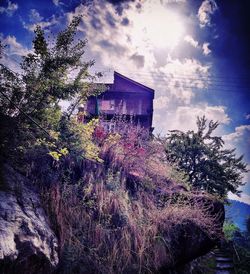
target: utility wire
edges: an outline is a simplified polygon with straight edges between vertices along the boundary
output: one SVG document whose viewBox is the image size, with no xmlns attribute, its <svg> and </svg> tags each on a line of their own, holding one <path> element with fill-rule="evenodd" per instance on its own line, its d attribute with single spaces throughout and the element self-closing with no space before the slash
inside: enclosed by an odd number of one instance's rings
<svg viewBox="0 0 250 274">
<path fill-rule="evenodd" d="M 205 76 L 198 78 L 194 78 L 181 76 L 175 75 L 165 75 L 167 74 L 160 76 L 161 75 L 156 75 L 152 77 L 149 73 L 148 75 L 143 75 L 143 76 L 139 78 L 148 82 L 151 80 L 156 80 L 157 82 L 161 82 L 165 84 L 166 85 L 168 85 L 169 84 L 165 82 L 168 80 L 173 81 L 178 81 L 182 82 L 189 81 L 198 81 L 206 84 L 207 85 L 220 88 L 221 87 L 225 88 L 246 89 L 250 89 L 250 82 L 246 84 L 249 84 L 249 86 L 236 85 L 238 84 L 233 82 L 228 82 L 215 80 L 215 81 L 208 76 L 206 79 Z M 195 86 L 190 86 L 190 88 L 194 87 L 195 89 Z M 134 79 L 136 78 L 132 76 L 131 78 L 135 78 Z M 140 76 L 140 73 L 137 73 L 137 75 L 139 74 Z M 203 87 L 201 88 L 205 88 L 207 87 Z M 170 83 L 173 84 L 175 83 Z"/>
<path fill-rule="evenodd" d="M 166 74 L 161 76 L 159 75 L 152 77 L 151 77 L 149 73 L 148 75 L 144 75 L 139 79 L 142 79 L 146 81 L 155 80 L 153 79 L 157 78 L 157 82 L 161 82 L 165 84 L 167 86 L 169 86 L 170 85 L 164 81 L 167 80 L 179 81 L 183 81 L 182 83 L 185 81 L 199 81 L 206 85 L 205 87 L 201 87 L 201 89 L 205 89 L 208 88 L 208 85 L 212 87 L 216 87 L 220 88 L 221 87 L 225 88 L 230 87 L 228 88 L 243 89 L 250 89 L 250 81 L 249 83 L 249 87 L 247 86 L 232 85 L 234 83 L 230 83 L 231 85 L 230 85 L 224 81 L 215 81 L 208 78 L 210 77 L 204 78 L 206 76 L 204 76 L 200 78 L 193 78 L 181 76 L 171 75 L 166 75 Z M 200 88 L 195 85 L 196 84 L 198 83 L 194 83 L 194 86 L 188 85 L 184 85 L 188 88 Z M 176 85 L 176 83 L 169 83 L 172 85 Z M 136 73 L 140 75 L 142 73 Z M 130 78 L 134 78 L 135 80 L 135 76 Z M 164 79 L 165 76 L 165 80 Z"/>
<path fill-rule="evenodd" d="M 227 83 L 225 84 L 226 83 L 218 78 L 224 78 L 222 77 L 206 76 L 202 76 L 199 78 L 195 78 L 187 77 L 188 74 L 179 74 L 175 75 L 171 74 L 164 74 L 161 76 L 154 72 L 141 72 L 135 71 L 133 72 L 140 75 L 144 75 L 142 77 L 144 81 L 148 81 L 152 79 L 154 80 L 156 77 L 157 81 L 156 86 L 160 88 L 174 88 L 172 87 L 178 88 L 202 90 L 210 91 L 208 90 L 215 91 L 223 92 L 240 93 L 237 91 L 242 91 L 250 89 L 250 87 L 244 86 L 233 85 L 232 86 L 233 82 L 228 82 L 228 77 L 224 77 L 226 80 L 227 78 Z M 164 76 L 166 80 L 185 81 L 201 81 L 205 82 L 206 86 L 200 87 L 194 84 L 190 83 L 192 85 L 180 83 L 179 87 L 176 83 L 171 83 L 169 84 L 164 81 Z M 10 69 L 8 69 L 12 72 L 17 75 L 19 75 L 17 73 Z M 131 69 L 130 71 L 123 72 L 127 73 L 132 73 Z M 108 70 L 111 74 L 111 69 L 106 69 L 107 72 Z M 11 59 L 17 63 L 18 63 L 15 59 Z M 75 78 L 70 78 L 68 79 L 72 80 Z M 98 66 L 93 68 L 98 69 Z M 231 75 L 229 79 L 232 79 Z M 234 78 L 237 79 L 241 79 L 239 78 Z M 5 68 L 7 67 L 3 65 Z M 160 85 L 158 84 L 161 83 Z"/>
<path fill-rule="evenodd" d="M 234 93 L 241 93 L 238 91 L 247 91 L 250 87 L 237 87 L 222 85 L 216 85 L 216 84 L 199 87 L 197 83 L 197 85 L 190 83 L 190 85 L 183 83 L 175 84 L 177 83 L 169 83 L 163 81 L 165 80 L 158 80 L 156 84 L 155 85 L 156 88 L 154 89 L 161 88 L 167 89 L 170 88 L 177 88 L 191 89 L 207 91 L 229 92 Z M 150 83 L 146 83 L 146 85 L 150 85 Z M 71 78 L 72 81 L 75 78 Z M 143 80 L 147 81 L 149 80 L 145 79 Z M 103 83 L 106 84 L 110 84 L 108 83 Z"/>
<path fill-rule="evenodd" d="M 246 86 L 238 85 L 237 84 L 239 83 L 235 82 L 227 82 L 219 80 L 214 80 L 210 78 L 209 77 L 209 76 L 206 77 L 204 76 L 197 78 L 181 76 L 177 75 L 165 74 L 161 76 L 160 75 L 156 75 L 152 77 L 153 79 L 162 80 L 167 79 L 165 80 L 188 81 L 201 81 L 206 82 L 213 85 L 214 84 L 220 86 L 220 85 L 225 86 L 233 87 L 246 88 Z M 142 77 L 146 78 L 147 79 L 151 79 L 151 76 L 149 75 L 143 75 Z M 250 81 L 248 84 L 250 85 Z"/>
<path fill-rule="evenodd" d="M 49 132 L 39 124 L 31 117 L 27 114 L 19 107 L 8 98 L 8 96 L 6 96 L 0 89 L 0 93 L 12 104 L 13 104 L 14 107 L 19 110 L 21 114 L 22 114 L 26 117 L 40 129 L 47 135 L 48 135 L 48 136 L 51 140 L 56 142 L 57 140 L 51 136 Z M 61 153 L 57 145 L 55 143 L 55 147 L 56 146 L 54 150 L 60 154 L 61 154 Z M 36 137 L 34 133 L 33 132 L 33 136 Z"/>
<path fill-rule="evenodd" d="M 53 140 L 55 141 L 56 140 L 52 137 L 51 136 L 49 132 L 40 125 L 32 118 L 21 109 L 21 108 L 11 101 L 11 99 L 0 90 L 0 92 L 14 107 L 20 111 L 20 113 L 21 113 L 26 117 L 38 127 L 45 133 Z"/>
<path fill-rule="evenodd" d="M 222 87 L 229 86 L 227 87 L 244 88 L 248 88 L 250 87 L 240 85 L 236 85 L 239 84 L 236 82 L 224 81 L 210 78 L 209 76 L 202 76 L 198 78 L 190 77 L 188 77 L 176 74 L 177 75 L 171 74 L 165 74 L 159 75 L 155 74 L 154 76 L 145 73 L 144 75 L 140 72 L 136 74 L 138 75 L 142 75 L 142 78 L 150 80 L 153 79 L 151 80 L 157 79 L 157 81 L 171 80 L 182 81 L 201 81 L 206 82 L 211 85 L 224 86 Z M 250 82 L 248 79 L 249 83 L 246 83 L 250 85 Z"/>
<path fill-rule="evenodd" d="M 191 74 L 164 73 L 160 72 L 159 74 L 155 72 L 141 72 L 129 70 L 122 70 L 126 73 L 143 75 L 144 78 L 149 80 L 154 79 L 156 78 L 158 82 L 161 81 L 165 84 L 163 78 L 167 78 L 166 80 L 170 79 L 171 80 L 176 80 L 197 81 L 208 81 L 210 85 L 218 87 L 224 87 L 237 88 L 248 89 L 249 87 L 234 85 L 233 79 L 237 79 L 237 80 L 242 79 L 244 78 L 234 77 L 230 75 L 228 76 L 214 76 L 210 75 L 206 76 L 202 75 L 198 78 L 188 77 L 191 76 L 195 76 Z M 7 57 L 10 59 L 19 65 L 21 64 L 15 60 L 15 59 Z M 94 67 L 92 68 L 96 70 L 96 69 L 103 70 L 103 68 L 99 67 Z M 112 69 L 106 69 L 106 72 L 112 73 Z M 10 69 L 9 70 L 14 74 L 18 75 L 17 73 Z M 227 83 L 226 82 L 226 86 L 224 81 L 221 79 L 225 79 Z M 188 87 L 185 88 L 196 88 L 192 86 Z M 249 78 L 245 78 L 245 80 L 249 81 Z M 220 85 L 218 84 L 223 83 Z M 215 81 L 216 84 L 214 84 Z"/>
<path fill-rule="evenodd" d="M 173 74 L 185 77 L 189 78 L 194 75 L 189 73 L 170 72 L 166 73 L 162 72 L 156 73 L 158 72 L 150 72 L 134 70 L 122 70 L 123 72 L 137 74 L 146 75 L 150 75 L 154 74 L 158 75 L 161 74 L 165 75 L 168 74 L 172 75 Z M 219 79 L 232 80 L 234 79 L 239 80 L 239 79 L 244 80 L 248 80 L 249 82 L 249 78 L 250 74 L 246 74 L 246 77 L 240 77 L 233 75 L 227 74 L 229 75 L 224 74 L 223 76 L 209 74 L 209 76 L 204 75 L 204 76 L 201 75 L 201 77 L 211 78 L 214 79 Z M 114 71 L 118 71 L 115 69 L 107 69 L 103 70 L 103 67 L 94 66 L 93 69 L 96 69 L 106 71 L 111 73 Z"/>
<path fill-rule="evenodd" d="M 154 75 L 154 77 L 158 77 L 162 78 L 164 76 L 169 75 L 169 77 L 180 78 L 184 78 L 192 80 L 196 80 L 194 79 L 201 80 L 201 78 L 203 78 L 207 80 L 211 79 L 213 81 L 220 81 L 224 83 L 223 79 L 225 79 L 227 83 L 233 81 L 233 79 L 238 80 L 245 80 L 250 81 L 250 74 L 246 74 L 246 77 L 238 77 L 230 75 L 226 75 L 222 76 L 218 75 L 211 75 L 211 74 L 207 76 L 205 75 L 200 75 L 198 79 L 196 78 L 192 78 L 193 74 L 185 73 L 181 73 L 175 72 L 171 73 L 171 72 L 166 73 L 162 72 L 156 73 L 158 72 L 151 72 L 141 71 L 139 72 L 135 70 L 123 70 L 123 72 L 127 73 L 136 74 L 134 73 L 141 75 L 150 76 Z M 99 70 L 108 73 L 114 73 L 112 72 L 117 70 L 113 68 L 110 68 L 104 69 L 104 67 L 94 66 L 90 69 L 96 70 L 94 71 Z M 5 54 L 6 56 L 20 66 L 20 62 L 19 62 L 13 58 Z M 11 71 L 15 74 L 16 72 Z"/>
</svg>

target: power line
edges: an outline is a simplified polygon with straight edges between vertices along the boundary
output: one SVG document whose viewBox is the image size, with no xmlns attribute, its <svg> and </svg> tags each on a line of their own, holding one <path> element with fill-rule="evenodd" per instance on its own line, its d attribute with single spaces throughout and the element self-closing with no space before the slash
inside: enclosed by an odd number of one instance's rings
<svg viewBox="0 0 250 274">
<path fill-rule="evenodd" d="M 152 77 L 149 75 L 145 76 L 145 75 L 139 78 L 142 79 L 148 82 L 151 80 L 155 80 L 157 81 L 156 85 L 160 82 L 166 84 L 164 85 L 168 85 L 169 84 L 165 81 L 171 80 L 169 81 L 178 81 L 182 83 L 182 85 L 184 81 L 188 82 L 193 81 L 195 82 L 196 81 L 193 86 L 189 86 L 189 88 L 194 88 L 198 85 L 197 81 L 198 81 L 205 85 L 204 87 L 200 87 L 203 89 L 208 87 L 209 86 L 213 87 L 218 88 L 222 87 L 223 88 L 242 89 L 250 89 L 250 84 L 249 82 L 249 86 L 244 86 L 235 84 L 234 86 L 233 83 L 228 84 L 228 82 L 226 83 L 222 81 L 218 81 L 218 80 L 214 82 L 214 80 L 207 78 L 201 77 L 203 78 L 190 78 L 173 75 L 156 76 Z M 176 85 L 176 83 L 171 83 L 172 85 Z M 134 77 L 130 77 L 134 79 L 136 78 Z"/>
<path fill-rule="evenodd" d="M 181 77 L 185 77 L 189 78 L 195 75 L 187 73 L 172 72 L 174 73 L 168 72 L 169 73 L 159 72 L 160 73 L 154 72 L 139 71 L 131 70 L 121 70 L 127 73 L 139 74 L 144 75 L 156 75 L 162 77 L 162 76 L 158 74 L 166 75 L 175 76 L 177 75 Z M 218 79 L 218 80 L 222 79 L 229 80 L 237 79 L 235 80 L 245 80 L 249 81 L 250 74 L 245 76 L 247 76 L 247 78 L 243 77 L 236 77 L 234 74 L 233 76 L 229 74 L 228 75 L 224 74 L 223 76 L 210 74 L 208 75 L 200 75 L 200 77 L 208 79 L 207 78 L 214 80 Z M 112 69 L 110 68 L 105 70 L 111 73 L 112 71 L 116 71 L 116 69 Z M 103 68 L 101 67 L 96 67 L 95 65 L 94 69 L 103 70 Z"/>
<path fill-rule="evenodd" d="M 218 85 L 220 84 L 225 85 L 225 81 L 214 79 L 208 76 L 202 76 L 198 78 L 188 77 L 180 75 L 166 74 L 162 74 L 164 75 L 154 75 L 153 78 L 161 79 L 165 78 L 166 79 L 175 80 L 192 81 L 205 81 L 209 83 L 210 84 L 214 84 L 214 83 Z M 237 87 L 241 88 L 241 87 L 245 88 L 242 86 L 238 86 L 237 83 L 233 82 L 228 82 L 227 80 L 227 86 Z M 149 73 L 147 76 L 146 74 L 142 76 L 148 78 L 150 77 Z M 250 86 L 250 81 L 249 84 Z M 140 76 L 140 73 L 139 74 Z"/>
<path fill-rule="evenodd" d="M 222 92 L 224 91 L 227 92 L 235 92 L 242 91 L 250 89 L 250 87 L 244 86 L 233 85 L 229 82 L 231 84 L 226 83 L 222 80 L 214 79 L 213 80 L 211 76 L 203 76 L 199 78 L 193 78 L 182 75 L 181 74 L 177 75 L 168 74 L 158 75 L 157 73 L 151 72 L 143 72 L 133 71 L 138 75 L 144 75 L 141 78 L 147 82 L 152 79 L 155 80 L 156 77 L 157 81 L 156 86 L 160 88 L 177 88 L 192 89 L 209 91 L 210 90 Z M 165 80 L 182 81 L 201 81 L 203 85 L 205 81 L 205 86 L 199 87 L 198 88 L 198 84 L 194 85 L 193 86 L 191 82 L 187 84 L 182 82 L 179 85 L 175 83 L 171 83 L 169 84 L 165 82 Z M 8 70 L 12 71 L 15 75 L 19 75 L 17 73 L 10 69 Z M 111 69 L 106 69 L 107 72 L 108 70 L 111 74 Z M 127 73 L 131 73 L 133 72 L 128 70 Z M 73 78 L 68 78 L 71 79 L 75 79 Z M 95 69 L 97 69 L 96 66 Z"/>
<path fill-rule="evenodd" d="M 45 133 L 46 133 L 46 136 L 47 134 L 50 138 L 51 139 L 55 141 L 55 139 L 51 136 L 49 132 L 40 125 L 32 118 L 27 114 L 18 106 L 13 102 L 12 103 L 11 99 L 0 90 L 0 92 L 2 95 L 3 96 L 17 109 L 19 110 L 21 114 L 22 114 L 26 117 L 33 123 L 38 127 Z"/>
<path fill-rule="evenodd" d="M 195 75 L 187 73 L 181 73 L 175 72 L 171 73 L 171 72 L 166 73 L 162 72 L 156 73 L 158 72 L 152 72 L 140 71 L 140 72 L 133 70 L 122 70 L 126 73 L 136 74 L 148 76 L 152 76 L 160 78 L 164 77 L 164 76 L 177 78 L 181 78 L 193 80 L 200 80 L 202 79 L 215 81 L 224 82 L 222 79 L 224 79 L 228 82 L 233 83 L 232 81 L 233 79 L 238 80 L 246 80 L 250 83 L 250 74 L 245 76 L 247 76 L 247 78 L 243 77 L 237 77 L 234 75 L 226 75 L 226 74 L 222 76 L 209 74 L 210 75 L 202 75 L 198 76 L 201 78 L 191 78 Z M 98 70 L 111 73 L 116 70 L 113 68 L 109 68 L 105 69 L 102 67 L 96 66 L 91 67 L 92 70 Z M 20 62 L 19 62 L 13 58 L 5 54 L 6 56 L 20 66 Z"/>
<path fill-rule="evenodd" d="M 157 82 L 161 82 L 165 84 L 168 84 L 164 81 L 167 80 L 171 80 L 182 81 L 180 80 L 187 81 L 199 81 L 206 84 L 206 86 L 201 88 L 203 89 L 207 87 L 209 85 L 213 87 L 225 87 L 241 89 L 249 89 L 250 87 L 250 81 L 249 83 L 249 87 L 247 86 L 232 85 L 233 83 L 230 85 L 224 81 L 218 81 L 218 80 L 214 82 L 214 80 L 210 79 L 208 75 L 208 77 L 204 76 L 199 78 L 194 78 L 175 75 L 167 75 L 167 74 L 160 76 L 161 75 L 156 75 L 152 77 L 150 73 L 143 73 L 145 74 L 139 79 L 143 79 L 147 81 L 151 80 L 155 80 L 155 78 L 157 78 Z M 142 73 L 140 73 L 136 72 L 137 75 L 144 74 Z M 188 86 L 191 88 L 195 88 L 195 84 L 194 86 Z M 127 71 L 128 73 L 130 72 L 131 74 L 131 71 Z M 135 80 L 135 76 L 130 78 L 134 78 Z M 171 84 L 175 85 L 175 83 L 171 83 Z M 165 79 L 162 78 L 166 77 L 165 78 Z"/>
<path fill-rule="evenodd" d="M 250 87 L 224 85 L 216 84 L 206 84 L 206 86 L 203 82 L 201 83 L 205 85 L 201 87 L 200 88 L 198 83 L 194 83 L 192 86 L 192 83 L 184 83 L 182 82 L 178 84 L 171 82 L 173 83 L 168 83 L 163 80 L 165 79 L 159 79 L 155 84 L 156 88 L 166 88 L 164 89 L 171 88 L 176 88 L 193 89 L 207 91 L 211 90 L 215 91 L 219 91 L 232 92 L 237 93 L 241 91 L 245 91 L 249 89 L 250 89 Z M 145 82 L 149 82 L 149 80 L 144 78 Z M 75 78 L 70 78 L 70 80 L 73 80 Z M 103 84 L 107 84 L 109 83 L 105 83 Z M 151 84 L 149 83 L 148 83 L 149 85 Z"/>
</svg>

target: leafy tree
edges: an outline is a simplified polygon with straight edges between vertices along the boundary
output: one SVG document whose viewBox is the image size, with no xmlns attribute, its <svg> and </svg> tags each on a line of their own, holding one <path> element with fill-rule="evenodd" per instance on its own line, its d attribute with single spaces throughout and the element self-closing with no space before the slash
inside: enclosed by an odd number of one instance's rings
<svg viewBox="0 0 250 274">
<path fill-rule="evenodd" d="M 177 164 L 178 168 L 187 174 L 189 182 L 194 189 L 199 189 L 204 190 L 212 194 L 216 194 L 224 198 L 228 191 L 238 194 L 241 192 L 236 189 L 242 184 L 242 173 L 247 171 L 246 164 L 242 161 L 243 155 L 237 158 L 235 154 L 235 150 L 223 149 L 224 142 L 221 137 L 211 135 L 218 126 L 218 122 L 210 121 L 207 127 L 207 120 L 204 116 L 201 118 L 197 117 L 197 132 L 191 131 L 184 132 L 177 130 L 170 131 L 170 133 L 165 142 L 165 149 L 168 161 Z"/>
<path fill-rule="evenodd" d="M 239 228 L 231 221 L 230 220 L 226 220 L 223 225 L 223 230 L 225 237 L 228 241 L 231 240 L 233 240 L 234 234 L 237 232 L 239 232 Z"/>
<path fill-rule="evenodd" d="M 21 65 L 22 72 L 18 73 L 14 72 L 2 64 L 0 64 L 0 115 L 1 130 L 0 139 L 2 153 L 2 157 L 22 160 L 27 153 L 39 148 L 40 153 L 50 153 L 51 156 L 65 155 L 59 151 L 70 151 L 75 149 L 75 145 L 72 142 L 79 142 L 79 140 L 71 140 L 71 142 L 67 142 L 67 150 L 65 150 L 61 123 L 75 124 L 72 116 L 78 104 L 82 103 L 91 95 L 99 94 L 102 90 L 98 85 L 94 83 L 97 78 L 101 76 L 100 72 L 92 76 L 89 72 L 89 68 L 94 64 L 94 61 L 83 61 L 83 57 L 86 44 L 85 40 L 74 40 L 81 17 L 75 17 L 66 29 L 60 32 L 53 43 L 48 43 L 44 31 L 37 25 L 33 42 L 33 51 L 23 58 Z M 63 112 L 62 111 L 59 103 L 63 100 L 69 100 L 71 104 L 67 111 Z M 86 155 L 86 145 L 77 151 Z M 89 138 L 87 139 L 94 151 L 97 151 Z M 0 56 L 1 58 L 3 48 L 2 44 L 0 44 Z M 71 129 L 71 134 L 74 134 L 74 129 Z"/>
</svg>

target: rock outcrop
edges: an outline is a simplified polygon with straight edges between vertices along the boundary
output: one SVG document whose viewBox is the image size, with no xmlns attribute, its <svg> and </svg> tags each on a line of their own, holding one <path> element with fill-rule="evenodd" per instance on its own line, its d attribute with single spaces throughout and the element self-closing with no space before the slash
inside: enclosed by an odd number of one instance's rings
<svg viewBox="0 0 250 274">
<path fill-rule="evenodd" d="M 58 242 L 54 233 L 51 229 L 47 218 L 44 211 L 41 206 L 39 196 L 32 185 L 29 183 L 25 177 L 16 172 L 10 166 L 5 166 L 2 173 L 3 175 L 2 190 L 0 190 L 0 273 L 24 273 L 28 274 L 35 273 L 49 273 L 58 263 Z"/>
<path fill-rule="evenodd" d="M 182 272 L 185 267 L 185 265 L 189 263 L 193 260 L 208 253 L 210 251 L 218 244 L 223 233 L 222 230 L 223 224 L 225 217 L 225 212 L 223 203 L 210 199 L 201 196 L 197 196 L 195 200 L 198 200 L 204 204 L 209 208 L 210 217 L 214 219 L 214 232 L 207 233 L 201 226 L 194 222 L 190 219 L 184 220 L 181 224 L 177 224 L 169 231 L 167 235 L 163 235 L 166 244 L 164 249 L 161 249 L 162 264 L 163 266 L 159 269 L 159 273 L 165 273 L 163 274 L 173 273 L 177 273 L 173 271 L 176 271 L 182 273 L 190 273 L 188 272 Z M 168 257 L 167 253 L 171 254 L 171 260 L 167 260 Z M 164 257 L 164 252 L 167 254 Z"/>
<path fill-rule="evenodd" d="M 59 243 L 55 234 L 50 227 L 48 218 L 42 208 L 39 196 L 34 187 L 26 178 L 9 166 L 5 166 L 3 173 L 3 183 L 0 190 L 0 273 L 9 274 L 16 273 L 35 274 L 48 274 L 56 271 L 56 273 L 64 273 L 64 258 L 61 258 L 61 263 L 58 269 L 58 248 Z M 173 223 L 169 229 L 162 233 L 159 241 L 157 241 L 153 249 L 157 257 L 158 262 L 157 273 L 171 273 L 175 270 L 196 258 L 205 254 L 213 248 L 218 238 L 218 232 L 214 238 L 202 228 L 202 224 L 193 221 L 190 217 L 180 216 L 182 222 Z M 215 220 L 214 226 L 217 226 L 217 232 L 221 231 L 224 219 L 224 204 L 204 196 L 194 195 L 190 202 L 205 205 L 205 208 L 209 208 L 209 215 L 214 216 Z M 68 272 L 71 273 L 97 273 L 95 272 L 83 271 L 80 261 L 80 272 Z M 179 195 L 183 189 L 175 189 L 176 193 L 171 193 L 171 195 Z M 133 272 L 130 268 L 130 273 L 138 273 L 137 270 Z M 59 212 L 63 215 L 67 212 Z M 166 222 L 170 221 L 166 218 Z"/>
</svg>

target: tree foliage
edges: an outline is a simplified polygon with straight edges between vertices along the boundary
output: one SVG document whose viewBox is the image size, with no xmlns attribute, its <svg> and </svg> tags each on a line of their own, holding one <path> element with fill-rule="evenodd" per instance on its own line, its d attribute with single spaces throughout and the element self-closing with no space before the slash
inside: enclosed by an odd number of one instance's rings
<svg viewBox="0 0 250 274">
<path fill-rule="evenodd" d="M 239 229 L 236 224 L 229 220 L 226 220 L 223 225 L 223 230 L 225 238 L 225 239 L 229 241 L 233 239 L 235 233 L 240 231 L 239 230 Z"/>
<path fill-rule="evenodd" d="M 23 58 L 21 65 L 21 72 L 17 73 L 12 71 L 4 65 L 0 63 L 0 86 L 1 92 L 0 96 L 1 144 L 2 155 L 6 158 L 25 159 L 21 157 L 27 156 L 30 151 L 38 148 L 43 150 L 43 153 L 58 157 L 64 155 L 60 149 L 74 150 L 83 156 L 91 153 L 97 150 L 89 137 L 90 133 L 83 134 L 88 146 L 82 144 L 82 149 L 75 150 L 78 145 L 74 144 L 82 140 L 70 139 L 72 143 L 67 142 L 68 147 L 65 147 L 62 124 L 67 124 L 71 131 L 71 135 L 79 129 L 74 129 L 71 125 L 75 123 L 75 117 L 71 117 L 79 103 L 82 103 L 91 95 L 99 94 L 102 90 L 98 85 L 94 83 L 97 78 L 101 76 L 100 72 L 92 76 L 89 72 L 89 68 L 94 65 L 94 61 L 84 61 L 83 57 L 87 40 L 76 40 L 77 28 L 81 19 L 80 17 L 75 17 L 65 30 L 61 31 L 57 36 L 54 42 L 49 43 L 44 32 L 39 25 L 37 26 L 33 41 L 33 51 Z M 71 104 L 67 111 L 62 111 L 60 103 L 64 100 L 70 101 Z M 90 146 L 93 151 L 92 152 L 86 151 Z M 1 43 L 1 47 L 0 56 L 4 48 Z"/>
<path fill-rule="evenodd" d="M 214 130 L 219 126 L 218 122 L 210 121 L 207 126 L 207 120 L 204 116 L 201 118 L 197 117 L 197 132 L 191 131 L 184 132 L 177 130 L 170 131 L 169 135 L 166 139 L 165 145 L 166 153 L 168 161 L 177 164 L 180 170 L 182 170 L 187 174 L 189 182 L 194 189 L 199 189 L 204 190 L 212 194 L 217 194 L 222 197 L 226 195 L 228 191 L 238 194 L 238 187 L 243 184 L 242 181 L 242 173 L 247 172 L 246 165 L 243 161 L 243 156 L 236 157 L 235 150 L 223 149 L 224 143 L 221 137 L 215 136 L 213 134 Z"/>
</svg>

